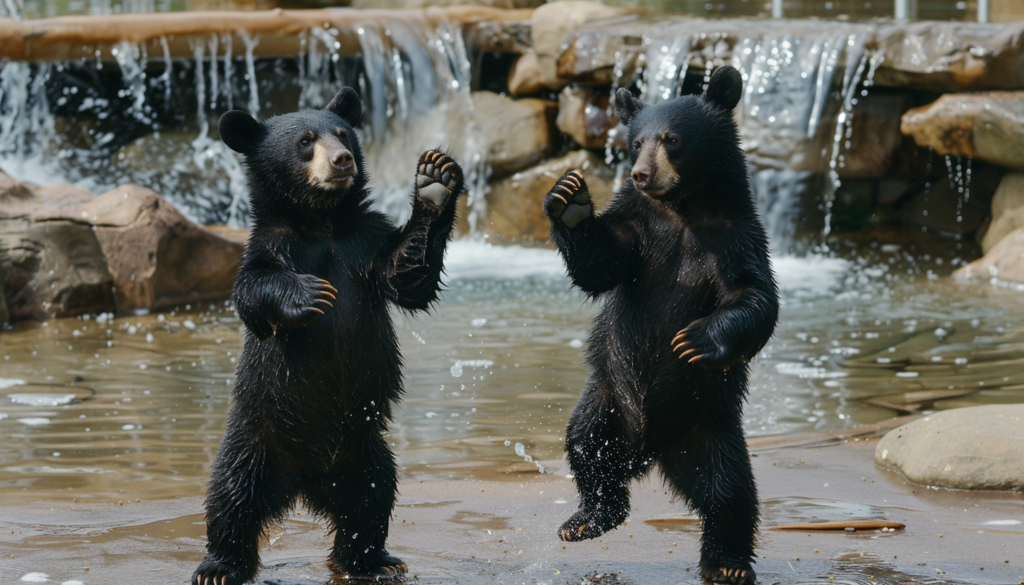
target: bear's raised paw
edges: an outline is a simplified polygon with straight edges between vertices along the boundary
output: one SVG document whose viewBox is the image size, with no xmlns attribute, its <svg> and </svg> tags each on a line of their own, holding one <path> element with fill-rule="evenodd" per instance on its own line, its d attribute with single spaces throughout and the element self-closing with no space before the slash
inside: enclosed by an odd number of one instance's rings
<svg viewBox="0 0 1024 585">
<path fill-rule="evenodd" d="M 544 204 L 545 212 L 554 220 L 559 220 L 569 228 L 573 228 L 585 219 L 593 215 L 593 206 L 586 183 L 579 170 L 570 170 L 563 175 L 545 197 Z"/>
<path fill-rule="evenodd" d="M 463 178 L 462 169 L 453 159 L 443 152 L 431 150 L 422 155 L 417 166 L 416 187 L 416 196 L 439 207 L 443 207 L 452 195 L 456 195 L 462 190 Z"/>
</svg>

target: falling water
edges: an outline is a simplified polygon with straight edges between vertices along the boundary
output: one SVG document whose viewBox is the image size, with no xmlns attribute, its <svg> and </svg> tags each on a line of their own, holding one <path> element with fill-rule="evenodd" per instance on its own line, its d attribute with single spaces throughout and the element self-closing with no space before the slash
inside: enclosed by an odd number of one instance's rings
<svg viewBox="0 0 1024 585">
<path fill-rule="evenodd" d="M 235 51 L 233 34 L 217 34 L 191 39 L 192 59 L 171 58 L 167 39 L 159 38 L 153 58 L 138 44 L 119 42 L 108 54 L 97 51 L 95 61 L 42 64 L 11 62 L 0 65 L 0 169 L 24 180 L 46 184 L 62 180 L 98 193 L 131 181 L 156 190 L 197 222 L 242 225 L 247 221 L 245 180 L 239 158 L 217 139 L 214 122 L 219 114 L 240 104 L 257 119 L 302 108 L 322 108 L 342 86 L 356 87 L 364 99 L 364 125 L 361 130 L 376 206 L 403 222 L 410 210 L 414 168 L 421 151 L 443 147 L 463 163 L 469 195 L 471 225 L 482 217 L 489 170 L 472 116 L 470 63 L 460 27 L 442 23 L 437 27 L 398 20 L 356 26 L 353 30 L 319 27 L 301 32 L 302 53 L 295 59 L 260 60 L 255 57 L 259 36 L 237 33 L 245 52 Z M 353 58 L 341 55 L 341 37 L 357 38 L 362 51 Z M 102 81 L 108 61 L 115 61 L 120 73 L 120 87 Z"/>
</svg>

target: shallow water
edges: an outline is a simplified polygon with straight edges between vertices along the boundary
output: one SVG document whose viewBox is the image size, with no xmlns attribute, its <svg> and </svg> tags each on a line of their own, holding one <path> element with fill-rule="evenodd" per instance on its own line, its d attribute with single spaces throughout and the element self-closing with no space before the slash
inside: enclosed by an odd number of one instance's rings
<svg viewBox="0 0 1024 585">
<path fill-rule="evenodd" d="M 235 365 L 241 345 L 240 323 L 228 302 L 160 314 L 72 319 L 23 324 L 3 334 L 0 373 L 0 505 L 52 498 L 108 501 L 201 495 L 222 434 Z M 780 257 L 774 261 L 783 293 L 783 310 L 776 336 L 754 363 L 745 427 L 751 436 L 843 428 L 930 409 L 1024 400 L 1024 315 L 1019 309 L 1022 293 L 990 285 L 963 285 L 946 278 L 958 256 L 968 254 L 952 243 L 930 241 L 931 256 L 919 255 L 915 243 L 870 245 L 848 242 L 828 256 Z M 432 315 L 413 318 L 396 313 L 395 318 L 406 361 L 406 398 L 397 410 L 391 434 L 405 480 L 473 477 L 498 480 L 511 471 L 536 470 L 561 456 L 565 423 L 587 375 L 581 361 L 589 320 L 598 307 L 570 288 L 557 255 L 550 250 L 491 247 L 464 239 L 451 245 L 448 288 Z"/>
</svg>

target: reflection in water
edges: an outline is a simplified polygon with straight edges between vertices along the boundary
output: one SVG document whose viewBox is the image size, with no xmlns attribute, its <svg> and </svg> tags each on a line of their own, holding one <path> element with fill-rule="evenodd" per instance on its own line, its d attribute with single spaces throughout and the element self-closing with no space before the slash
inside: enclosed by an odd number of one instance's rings
<svg viewBox="0 0 1024 585">
<path fill-rule="evenodd" d="M 218 303 L 151 315 L 108 316 L 20 324 L 3 335 L 3 376 L 0 392 L 0 503 L 69 497 L 107 501 L 143 497 L 149 499 L 201 495 L 220 439 L 241 338 L 241 324 L 228 304 Z M 776 336 L 755 363 L 745 425 L 752 436 L 841 428 L 886 419 L 898 413 L 1024 400 L 1024 326 L 1018 310 L 1020 293 L 997 288 L 961 286 L 944 277 L 957 250 L 927 256 L 907 246 L 850 246 L 850 259 L 775 259 L 783 294 L 783 313 Z M 433 315 L 419 318 L 394 315 L 406 361 L 406 396 L 389 434 L 407 478 L 507 477 L 509 468 L 537 473 L 542 462 L 561 458 L 564 426 L 586 377 L 581 355 L 595 305 L 570 288 L 555 251 L 493 247 L 461 240 L 451 246 L 448 289 Z"/>
</svg>

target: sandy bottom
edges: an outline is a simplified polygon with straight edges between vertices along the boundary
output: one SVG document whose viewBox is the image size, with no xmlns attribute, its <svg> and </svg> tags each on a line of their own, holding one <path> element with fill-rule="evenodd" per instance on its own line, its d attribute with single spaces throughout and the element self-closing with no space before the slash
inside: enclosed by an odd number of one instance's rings
<svg viewBox="0 0 1024 585">
<path fill-rule="evenodd" d="M 906 483 L 901 476 L 874 467 L 872 438 L 815 446 L 758 448 L 753 458 L 764 508 L 757 566 L 760 584 L 861 583 L 903 584 L 932 583 L 1014 584 L 1024 581 L 1024 494 L 938 491 Z M 674 501 L 656 478 L 634 484 L 634 510 L 627 524 L 599 539 L 582 543 L 561 543 L 555 529 L 576 507 L 576 492 L 562 461 L 543 462 L 549 474 L 513 468 L 485 480 L 403 482 L 388 547 L 410 565 L 409 583 L 487 583 L 616 584 L 697 583 L 699 524 L 682 503 Z M 161 501 L 92 503 L 57 501 L 4 508 L 0 525 L 0 582 L 111 583 L 185 583 L 203 555 L 205 536 L 201 499 L 192 497 Z M 263 568 L 258 583 L 324 584 L 332 578 L 323 563 L 330 541 L 321 524 L 299 509 L 280 526 L 273 527 L 262 549 Z M 768 529 L 779 524 L 852 519 L 891 520 L 907 524 L 907 530 L 895 532 L 779 532 Z"/>
</svg>

